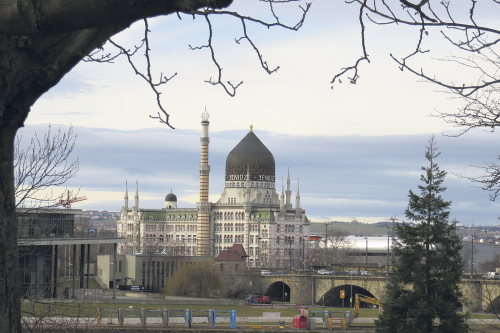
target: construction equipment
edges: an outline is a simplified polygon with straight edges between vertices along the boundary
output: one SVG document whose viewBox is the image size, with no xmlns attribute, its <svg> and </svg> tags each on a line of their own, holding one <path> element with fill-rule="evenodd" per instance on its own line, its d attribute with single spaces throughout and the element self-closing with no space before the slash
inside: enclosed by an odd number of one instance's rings
<svg viewBox="0 0 500 333">
<path fill-rule="evenodd" d="M 361 301 L 379 306 L 379 311 L 383 313 L 383 307 L 382 309 L 383 302 L 374 298 L 362 295 L 356 294 L 355 293 L 354 313 L 354 317 L 357 318 L 359 314 L 359 309 L 360 303 Z"/>
<path fill-rule="evenodd" d="M 71 204 L 77 202 L 85 200 L 87 200 L 87 198 L 86 196 L 76 197 L 70 198 L 70 192 L 68 189 L 67 194 L 67 199 L 65 200 L 60 200 L 60 206 L 61 204 L 64 208 L 69 209 L 71 208 Z"/>
</svg>

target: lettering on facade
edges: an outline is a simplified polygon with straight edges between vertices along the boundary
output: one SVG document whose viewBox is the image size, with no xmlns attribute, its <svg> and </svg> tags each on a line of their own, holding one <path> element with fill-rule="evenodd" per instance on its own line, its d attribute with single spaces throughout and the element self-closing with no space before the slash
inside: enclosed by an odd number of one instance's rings
<svg viewBox="0 0 500 333">
<path fill-rule="evenodd" d="M 275 180 L 275 176 L 267 175 L 251 175 L 251 180 L 254 181 L 263 181 L 274 182 Z M 247 179 L 247 175 L 245 174 L 241 174 L 237 175 L 229 175 L 227 180 L 232 181 L 246 181 Z"/>
</svg>

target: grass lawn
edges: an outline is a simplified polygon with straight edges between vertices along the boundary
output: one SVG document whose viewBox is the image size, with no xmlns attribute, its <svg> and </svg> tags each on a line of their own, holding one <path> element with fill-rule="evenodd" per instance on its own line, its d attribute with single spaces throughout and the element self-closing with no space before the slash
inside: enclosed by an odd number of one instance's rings
<svg viewBox="0 0 500 333">
<path fill-rule="evenodd" d="M 135 309 L 145 308 L 146 309 L 159 309 L 163 307 L 169 309 L 181 309 L 202 310 L 212 309 L 222 311 L 237 310 L 237 317 L 262 317 L 264 312 L 280 312 L 282 317 L 292 317 L 299 314 L 299 309 L 270 309 L 254 308 L 242 306 L 218 306 L 196 305 L 175 305 L 135 304 L 121 304 L 119 303 L 111 304 L 103 302 L 97 303 L 70 301 L 64 302 L 45 303 L 35 302 L 23 302 L 22 307 L 25 316 L 30 316 L 34 314 L 50 316 L 72 316 L 95 317 L 97 312 L 97 308 L 114 309 L 124 308 L 128 309 L 131 305 Z M 378 317 L 378 309 L 360 309 L 360 317 L 371 318 Z M 344 311 L 340 308 L 311 308 L 308 310 L 330 310 L 338 312 Z M 351 310 L 346 307 L 344 310 Z"/>
</svg>

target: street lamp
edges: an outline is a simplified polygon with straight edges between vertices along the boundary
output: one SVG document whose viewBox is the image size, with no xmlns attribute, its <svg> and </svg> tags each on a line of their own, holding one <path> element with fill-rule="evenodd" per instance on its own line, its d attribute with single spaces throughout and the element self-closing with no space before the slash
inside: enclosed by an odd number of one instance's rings
<svg viewBox="0 0 500 333">
<path fill-rule="evenodd" d="M 368 237 L 365 237 L 366 243 L 365 258 L 365 271 L 367 271 L 367 261 L 368 245 Z"/>
<path fill-rule="evenodd" d="M 473 248 L 474 240 L 474 235 L 472 235 L 471 244 L 472 248 L 471 249 L 471 279 L 473 275 L 473 256 L 474 252 Z"/>
<path fill-rule="evenodd" d="M 350 308 L 354 307 L 353 306 L 352 301 L 353 296 L 352 293 L 352 286 L 353 288 L 352 281 L 352 269 L 349 273 L 351 282 L 350 284 L 351 284 L 350 300 Z"/>
</svg>

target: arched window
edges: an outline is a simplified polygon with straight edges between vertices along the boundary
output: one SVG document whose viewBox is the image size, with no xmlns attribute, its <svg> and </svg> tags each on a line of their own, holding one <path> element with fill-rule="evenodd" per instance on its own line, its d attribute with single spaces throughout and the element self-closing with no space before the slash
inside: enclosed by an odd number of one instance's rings
<svg viewBox="0 0 500 333">
<path fill-rule="evenodd" d="M 276 244 L 280 244 L 280 238 L 278 235 L 276 239 Z"/>
</svg>

